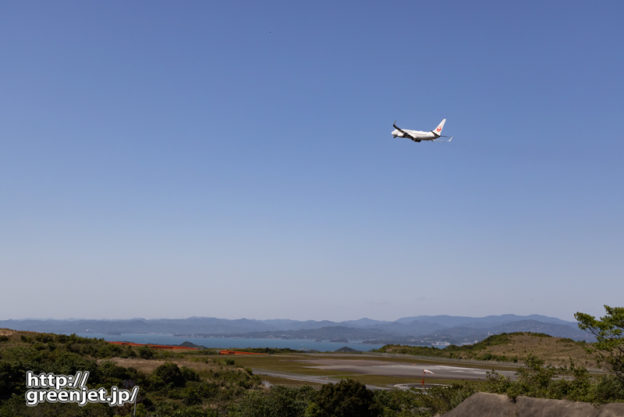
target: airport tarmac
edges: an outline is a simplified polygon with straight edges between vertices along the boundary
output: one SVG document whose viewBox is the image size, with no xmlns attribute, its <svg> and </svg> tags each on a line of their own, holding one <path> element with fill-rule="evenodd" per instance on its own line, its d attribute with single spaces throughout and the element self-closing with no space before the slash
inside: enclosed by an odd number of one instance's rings
<svg viewBox="0 0 624 417">
<path fill-rule="evenodd" d="M 354 373 L 374 375 L 396 376 L 407 377 L 412 376 L 418 378 L 422 377 L 426 369 L 434 373 L 431 376 L 437 379 L 450 379 L 475 380 L 486 379 L 487 373 L 490 369 L 474 367 L 467 367 L 433 364 L 404 363 L 362 359 L 320 358 L 302 361 L 309 367 L 316 369 L 338 371 L 349 373 Z M 497 371 L 498 373 L 512 378 L 516 372 L 510 371 Z"/>
</svg>

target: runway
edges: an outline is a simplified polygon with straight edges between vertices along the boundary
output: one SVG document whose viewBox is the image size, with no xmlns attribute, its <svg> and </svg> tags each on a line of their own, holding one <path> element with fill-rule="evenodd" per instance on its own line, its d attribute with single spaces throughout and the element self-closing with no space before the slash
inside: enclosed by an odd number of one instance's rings
<svg viewBox="0 0 624 417">
<path fill-rule="evenodd" d="M 485 379 L 489 370 L 484 368 L 455 366 L 436 364 L 420 364 L 361 359 L 334 359 L 320 358 L 305 361 L 309 367 L 316 369 L 339 371 L 349 373 L 356 373 L 363 374 L 393 376 L 421 378 L 425 370 L 433 372 L 431 376 L 437 379 L 450 379 L 473 380 Z M 496 371 L 504 376 L 513 377 L 516 372 L 510 371 Z"/>
<path fill-rule="evenodd" d="M 371 355 L 358 358 L 351 357 L 323 357 L 291 358 L 290 360 L 299 364 L 299 371 L 286 371 L 275 369 L 252 367 L 254 374 L 317 384 L 337 383 L 341 379 L 335 375 L 345 376 L 368 375 L 391 377 L 397 377 L 397 382 L 383 386 L 375 385 L 366 385 L 370 389 L 387 389 L 391 387 L 406 389 L 412 386 L 418 388 L 424 379 L 426 385 L 430 386 L 454 380 L 484 380 L 491 369 L 473 364 L 466 366 L 457 363 L 439 364 L 428 362 L 410 362 L 398 360 L 384 360 Z M 516 373 L 511 370 L 499 370 L 495 371 L 507 377 L 514 378 Z M 307 369 L 314 372 L 310 374 L 306 373 Z M 323 371 L 327 371 L 327 375 L 323 375 Z"/>
</svg>

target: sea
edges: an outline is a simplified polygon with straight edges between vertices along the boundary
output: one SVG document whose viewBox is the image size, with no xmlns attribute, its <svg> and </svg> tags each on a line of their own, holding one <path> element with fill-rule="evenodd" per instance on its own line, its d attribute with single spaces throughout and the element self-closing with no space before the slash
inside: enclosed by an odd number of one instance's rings
<svg viewBox="0 0 624 417">
<path fill-rule="evenodd" d="M 355 341 L 343 342 L 321 341 L 306 339 L 251 338 L 237 337 L 203 337 L 181 336 L 162 334 L 138 333 L 104 334 L 105 333 L 83 332 L 76 335 L 91 338 L 100 338 L 109 341 L 121 341 L 137 343 L 144 343 L 174 345 L 179 345 L 184 342 L 188 342 L 209 348 L 234 348 L 238 349 L 251 348 L 288 348 L 298 350 L 309 351 L 332 352 L 344 347 L 348 347 L 360 351 L 369 351 L 381 347 L 381 344 L 372 344 Z"/>
</svg>

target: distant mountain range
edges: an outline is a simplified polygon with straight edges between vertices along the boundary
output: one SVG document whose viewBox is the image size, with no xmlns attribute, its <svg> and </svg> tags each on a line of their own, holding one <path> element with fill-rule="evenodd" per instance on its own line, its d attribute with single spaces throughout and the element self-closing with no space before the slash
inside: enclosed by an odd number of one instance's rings
<svg viewBox="0 0 624 417">
<path fill-rule="evenodd" d="M 391 344 L 434 345 L 474 343 L 493 334 L 519 332 L 530 332 L 541 333 L 578 340 L 593 340 L 592 336 L 578 328 L 576 323 L 540 315 L 519 316 L 506 314 L 478 318 L 446 315 L 405 317 L 394 321 L 380 321 L 367 318 L 356 320 L 337 322 L 329 321 L 301 321 L 284 319 L 266 320 L 205 318 L 197 317 L 180 319 L 85 320 L 81 319 L 61 320 L 0 320 L 0 328 L 69 334 L 74 333 L 86 334 L 93 333 L 116 335 L 131 333 L 145 333 L 195 337 L 208 337 L 212 336 L 350 341 L 361 341 L 378 344 Z"/>
</svg>

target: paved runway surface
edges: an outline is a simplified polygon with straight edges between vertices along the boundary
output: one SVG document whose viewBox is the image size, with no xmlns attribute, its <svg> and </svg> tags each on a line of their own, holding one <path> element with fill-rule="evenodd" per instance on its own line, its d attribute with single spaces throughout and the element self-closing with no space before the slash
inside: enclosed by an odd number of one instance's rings
<svg viewBox="0 0 624 417">
<path fill-rule="evenodd" d="M 406 376 L 412 376 L 416 378 L 421 378 L 426 368 L 433 373 L 433 377 L 441 379 L 485 379 L 488 369 L 446 365 L 420 364 L 382 361 L 378 360 L 354 359 L 324 359 L 314 359 L 305 361 L 312 368 L 371 375 Z M 509 371 L 498 371 L 505 376 L 513 376 L 515 372 Z"/>
<path fill-rule="evenodd" d="M 488 369 L 472 367 L 466 367 L 445 365 L 425 364 L 419 364 L 359 359 L 327 359 L 324 358 L 305 361 L 311 367 L 316 369 L 335 370 L 351 373 L 408 377 L 411 376 L 418 378 L 422 377 L 425 369 L 434 373 L 432 376 L 438 379 L 453 379 L 472 380 L 485 379 Z M 501 374 L 508 376 L 514 376 L 514 371 L 497 371 Z"/>
<path fill-rule="evenodd" d="M 425 380 L 429 378 L 454 380 L 482 380 L 486 378 L 489 369 L 476 367 L 467 367 L 438 364 L 424 364 L 404 362 L 387 361 L 376 359 L 317 358 L 296 361 L 310 368 L 318 370 L 337 371 L 349 374 L 376 375 L 402 377 L 413 377 L 416 385 L 422 378 L 426 370 L 434 373 L 426 375 Z M 339 379 L 328 376 L 309 375 L 253 368 L 253 372 L 257 374 L 319 384 L 336 383 Z M 516 372 L 510 371 L 496 371 L 504 376 L 513 377 Z M 372 389 L 389 389 L 383 387 L 375 386 L 366 386 Z M 413 384 L 397 384 L 408 386 Z"/>
</svg>

